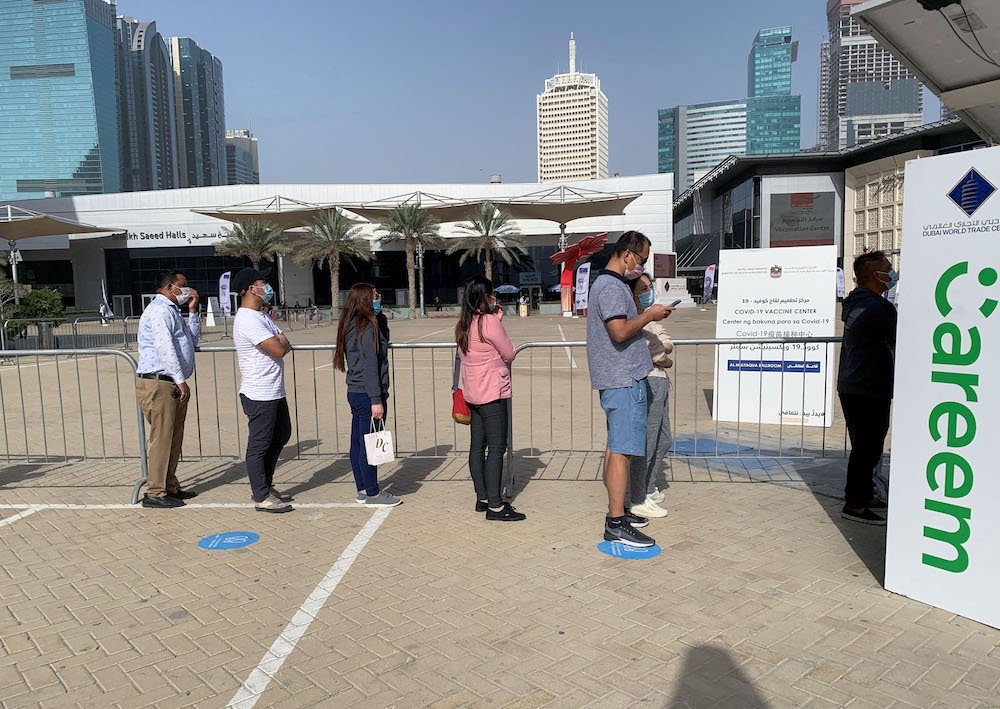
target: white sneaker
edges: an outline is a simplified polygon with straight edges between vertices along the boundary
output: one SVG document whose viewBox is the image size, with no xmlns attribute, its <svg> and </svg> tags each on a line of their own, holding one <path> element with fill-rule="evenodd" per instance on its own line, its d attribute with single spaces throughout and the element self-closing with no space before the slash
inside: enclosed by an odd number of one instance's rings
<svg viewBox="0 0 1000 709">
<path fill-rule="evenodd" d="M 665 498 L 665 494 L 658 489 L 659 488 L 654 488 L 654 492 L 649 494 L 646 498 L 656 503 L 662 503 Z"/>
<path fill-rule="evenodd" d="M 294 508 L 289 504 L 281 500 L 273 495 L 269 495 L 265 500 L 255 504 L 255 509 L 258 511 L 273 513 L 284 513 L 292 511 Z"/>
<path fill-rule="evenodd" d="M 648 518 L 661 518 L 667 516 L 667 511 L 647 497 L 645 503 L 638 505 L 634 505 L 630 508 L 630 512 L 635 515 Z"/>
<path fill-rule="evenodd" d="M 366 499 L 367 495 L 365 490 L 358 490 L 356 494 L 355 502 L 362 505 L 366 503 Z"/>
</svg>

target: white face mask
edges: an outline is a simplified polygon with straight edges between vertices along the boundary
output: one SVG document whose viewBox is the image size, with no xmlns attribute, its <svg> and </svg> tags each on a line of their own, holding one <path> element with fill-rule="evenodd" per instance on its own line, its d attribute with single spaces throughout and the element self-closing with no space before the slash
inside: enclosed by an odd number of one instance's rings
<svg viewBox="0 0 1000 709">
<path fill-rule="evenodd" d="M 183 305 L 188 301 L 190 293 L 190 287 L 179 287 L 180 293 L 176 298 L 178 305 Z"/>
</svg>

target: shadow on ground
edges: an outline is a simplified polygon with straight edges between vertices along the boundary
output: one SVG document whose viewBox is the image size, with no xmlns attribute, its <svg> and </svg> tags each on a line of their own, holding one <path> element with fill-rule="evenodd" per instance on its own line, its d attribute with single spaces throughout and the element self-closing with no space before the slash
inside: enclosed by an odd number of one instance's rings
<svg viewBox="0 0 1000 709">
<path fill-rule="evenodd" d="M 439 444 L 408 455 L 400 460 L 398 465 L 385 477 L 379 476 L 379 486 L 388 489 L 393 495 L 404 496 L 416 493 L 432 473 L 448 462 L 452 449 L 451 445 Z"/>
<path fill-rule="evenodd" d="M 514 500 L 523 492 L 532 480 L 540 477 L 546 466 L 541 458 L 525 457 L 532 454 L 531 450 L 526 448 L 513 453 L 508 466 L 504 469 L 502 485 L 502 492 L 508 500 Z"/>
<path fill-rule="evenodd" d="M 681 676 L 673 697 L 666 705 L 667 709 L 699 709 L 710 706 L 728 706 L 746 708 L 770 708 L 771 706 L 736 663 L 728 651 L 720 646 L 707 644 L 691 648 L 685 656 Z"/>
<path fill-rule="evenodd" d="M 13 465 L 7 465 L 0 468 L 0 488 L 8 486 L 14 486 L 27 481 L 41 477 L 45 474 L 46 470 L 52 471 L 51 464 L 17 464 Z"/>
</svg>

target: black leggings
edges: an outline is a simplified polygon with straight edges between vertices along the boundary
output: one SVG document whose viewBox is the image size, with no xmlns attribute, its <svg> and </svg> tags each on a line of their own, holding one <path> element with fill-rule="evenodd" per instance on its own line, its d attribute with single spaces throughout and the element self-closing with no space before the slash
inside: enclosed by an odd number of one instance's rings
<svg viewBox="0 0 1000 709">
<path fill-rule="evenodd" d="M 861 396 L 840 393 L 840 397 L 852 447 L 849 458 L 845 491 L 845 503 L 848 508 L 862 508 L 868 505 L 874 494 L 874 472 L 881 462 L 885 439 L 889 430 L 891 400 L 887 398 Z"/>
<path fill-rule="evenodd" d="M 500 399 L 489 403 L 479 405 L 469 404 L 471 415 L 471 438 L 469 460 L 470 470 L 478 500 L 487 500 L 490 507 L 499 508 L 503 504 L 501 498 L 501 481 L 503 461 L 507 446 L 508 422 L 508 400 Z"/>
</svg>

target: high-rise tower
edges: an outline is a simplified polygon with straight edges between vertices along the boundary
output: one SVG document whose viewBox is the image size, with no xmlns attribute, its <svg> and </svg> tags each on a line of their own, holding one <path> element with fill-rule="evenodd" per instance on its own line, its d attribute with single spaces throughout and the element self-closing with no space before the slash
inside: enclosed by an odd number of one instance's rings
<svg viewBox="0 0 1000 709">
<path fill-rule="evenodd" d="M 537 122 L 538 181 L 543 182 L 606 178 L 608 174 L 608 105 L 597 75 L 577 72 L 575 40 L 571 32 L 569 47 L 569 73 L 555 75 L 546 81 L 543 93 L 539 94 L 536 101 Z"/>
</svg>

